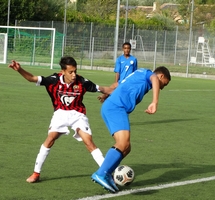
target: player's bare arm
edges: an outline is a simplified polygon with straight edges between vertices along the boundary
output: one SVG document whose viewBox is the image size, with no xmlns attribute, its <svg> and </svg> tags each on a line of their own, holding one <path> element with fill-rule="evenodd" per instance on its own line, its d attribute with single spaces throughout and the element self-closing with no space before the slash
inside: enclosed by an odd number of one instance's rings
<svg viewBox="0 0 215 200">
<path fill-rule="evenodd" d="M 38 81 L 38 77 L 33 75 L 22 68 L 20 64 L 14 60 L 12 62 L 8 67 L 11 68 L 16 71 L 20 73 L 24 78 L 30 82 L 36 82 Z"/>
<path fill-rule="evenodd" d="M 108 95 L 111 94 L 114 89 L 110 87 L 99 86 L 99 91 L 104 94 Z"/>
<path fill-rule="evenodd" d="M 118 86 L 118 82 L 113 83 L 110 87 L 106 87 L 106 92 L 102 92 L 104 93 L 96 98 L 102 103 L 104 102 L 107 97 L 111 94 L 114 89 Z"/>
<path fill-rule="evenodd" d="M 159 97 L 160 87 L 159 77 L 158 79 L 157 75 L 153 75 L 150 77 L 151 83 L 152 81 L 152 85 L 153 97 L 152 102 L 145 111 L 145 112 L 149 114 L 154 114 L 157 110 L 158 101 Z"/>
<path fill-rule="evenodd" d="M 117 71 L 115 74 L 115 82 L 119 82 L 118 81 L 120 77 L 119 73 Z"/>
</svg>

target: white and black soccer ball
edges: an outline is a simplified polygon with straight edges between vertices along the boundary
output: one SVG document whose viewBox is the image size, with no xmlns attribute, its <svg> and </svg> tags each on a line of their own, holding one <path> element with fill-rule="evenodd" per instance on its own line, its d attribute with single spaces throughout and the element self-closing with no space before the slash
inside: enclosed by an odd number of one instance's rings
<svg viewBox="0 0 215 200">
<path fill-rule="evenodd" d="M 115 170 L 113 175 L 114 181 L 116 184 L 122 186 L 126 186 L 130 185 L 133 181 L 135 176 L 134 172 L 132 168 L 126 165 L 122 165 L 118 166 Z"/>
</svg>

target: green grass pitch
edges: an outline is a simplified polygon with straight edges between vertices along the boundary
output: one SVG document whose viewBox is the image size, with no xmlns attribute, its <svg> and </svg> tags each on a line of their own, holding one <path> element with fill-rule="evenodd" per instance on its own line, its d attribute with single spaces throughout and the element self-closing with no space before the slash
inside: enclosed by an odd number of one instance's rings
<svg viewBox="0 0 215 200">
<path fill-rule="evenodd" d="M 1 150 L 0 157 L 0 200 L 73 200 L 90 196 L 99 195 L 109 193 L 98 185 L 93 183 L 90 178 L 91 174 L 98 168 L 92 157 L 87 151 L 82 143 L 72 138 L 73 131 L 69 136 L 63 136 L 56 141 L 43 167 L 40 183 L 30 184 L 24 180 L 33 172 L 35 159 L 40 147 L 47 135 L 47 131 L 53 112 L 51 101 L 44 87 L 36 87 L 34 83 L 30 83 L 25 80 L 16 72 L 4 65 L 0 65 L 0 146 Z M 215 84 L 214 80 L 208 80 L 172 77 L 170 84 L 161 92 L 158 110 L 155 115 L 146 115 L 144 111 L 152 99 L 152 92 L 148 93 L 130 116 L 131 128 L 131 136 L 132 152 L 120 163 L 128 165 L 134 169 L 136 177 L 131 186 L 119 188 L 123 190 L 141 188 L 214 176 L 215 172 L 215 134 L 214 130 L 215 118 Z M 159 190 L 154 190 L 118 197 L 109 198 L 116 200 L 140 200 L 144 199 L 151 200 L 199 200 L 214 199 L 214 193 L 215 181 L 204 182 Z M 110 136 L 100 115 L 101 103 L 96 99 L 99 93 L 87 93 L 84 100 L 93 133 L 94 141 L 104 154 L 115 143 Z M 109 72 L 82 70 L 78 70 L 78 73 L 100 85 L 110 85 L 114 79 L 114 72 Z M 55 70 L 45 69 L 27 66 L 23 67 L 35 75 L 51 75 Z"/>
</svg>

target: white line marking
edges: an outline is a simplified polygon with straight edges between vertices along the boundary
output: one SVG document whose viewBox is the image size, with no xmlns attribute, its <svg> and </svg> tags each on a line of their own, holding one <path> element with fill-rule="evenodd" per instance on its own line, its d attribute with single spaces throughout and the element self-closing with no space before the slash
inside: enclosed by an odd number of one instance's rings
<svg viewBox="0 0 215 200">
<path fill-rule="evenodd" d="M 156 190 L 168 188 L 174 187 L 187 185 L 197 183 L 210 181 L 215 180 L 215 176 L 213 176 L 211 177 L 198 179 L 185 181 L 172 183 L 149 187 L 137 189 L 133 189 L 119 192 L 115 194 L 95 195 L 97 196 L 86 197 L 77 199 L 78 200 L 98 200 L 107 198 L 111 198 L 113 197 L 126 195 L 134 193 L 138 193 L 152 190 Z"/>
</svg>

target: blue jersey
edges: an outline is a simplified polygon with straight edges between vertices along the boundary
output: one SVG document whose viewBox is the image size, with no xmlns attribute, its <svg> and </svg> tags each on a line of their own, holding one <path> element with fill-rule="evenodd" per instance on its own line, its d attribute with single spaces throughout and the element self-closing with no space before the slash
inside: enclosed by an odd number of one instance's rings
<svg viewBox="0 0 215 200">
<path fill-rule="evenodd" d="M 110 101 L 117 106 L 125 108 L 125 109 L 127 113 L 131 113 L 135 108 L 138 103 L 140 103 L 146 93 L 152 88 L 152 84 L 150 78 L 153 73 L 151 70 L 147 69 L 139 68 L 134 72 L 124 79 L 106 100 L 106 101 Z"/>
<path fill-rule="evenodd" d="M 137 60 L 134 56 L 130 55 L 127 59 L 124 55 L 122 55 L 117 58 L 114 70 L 115 73 L 119 73 L 120 76 L 118 81 L 119 83 L 130 74 L 134 72 L 137 68 Z"/>
</svg>

